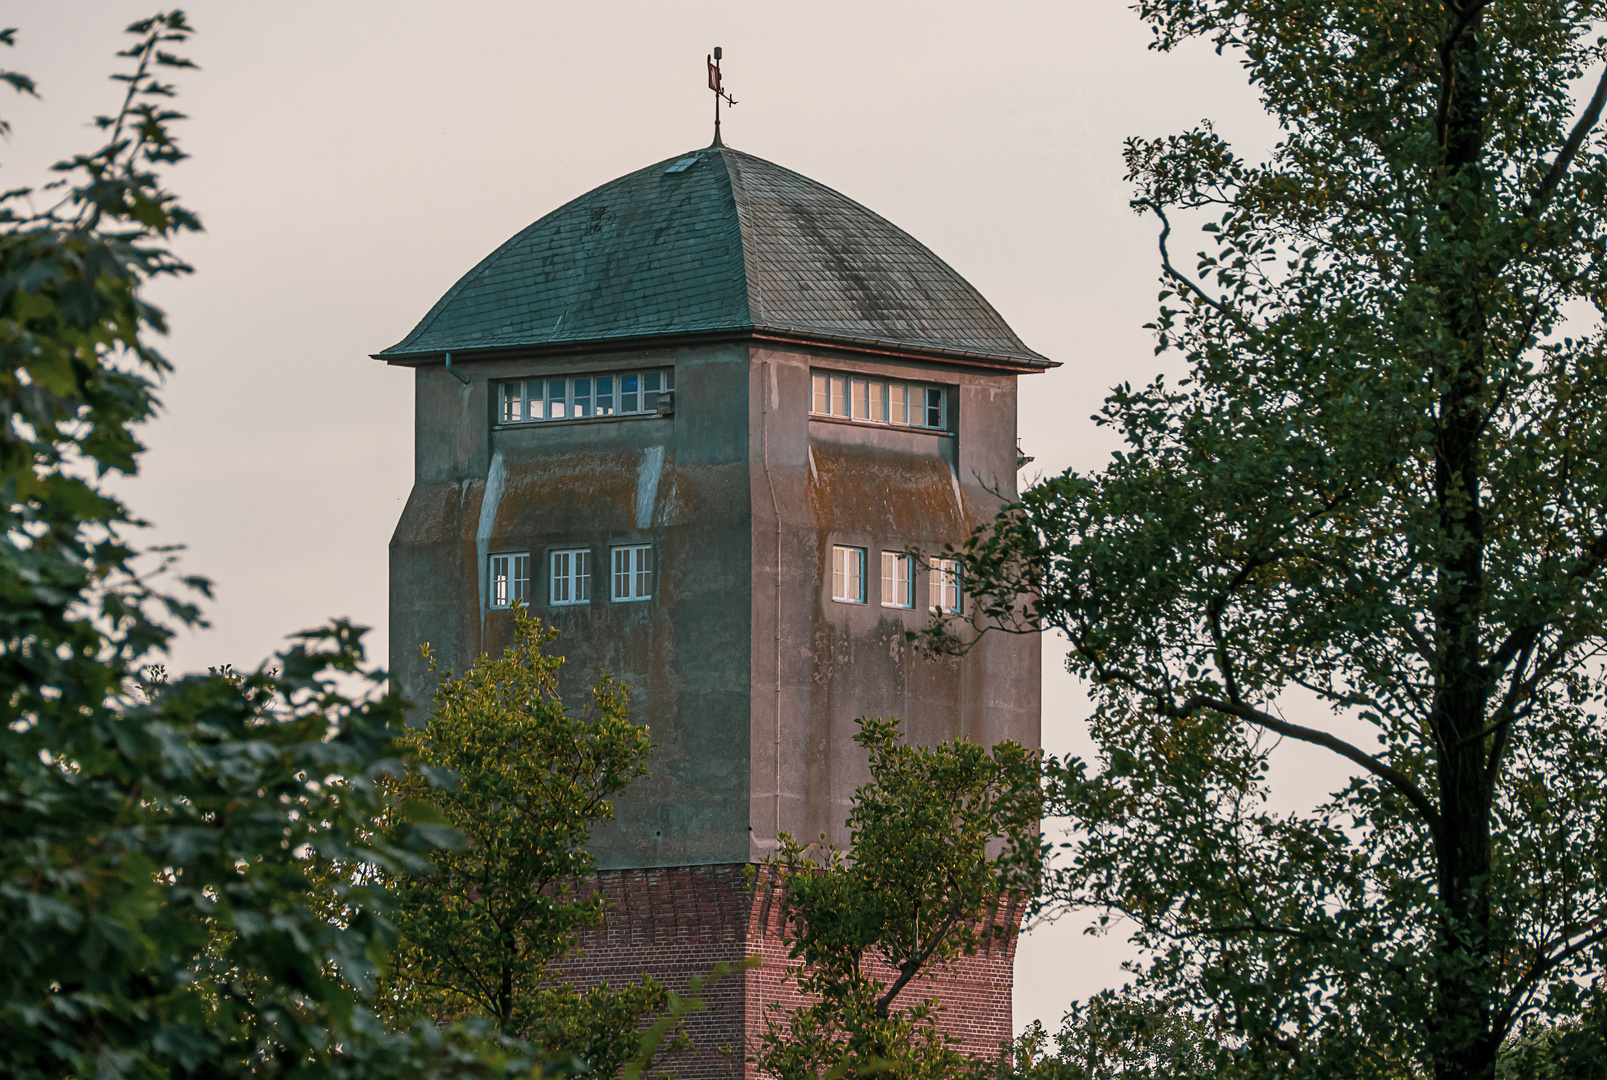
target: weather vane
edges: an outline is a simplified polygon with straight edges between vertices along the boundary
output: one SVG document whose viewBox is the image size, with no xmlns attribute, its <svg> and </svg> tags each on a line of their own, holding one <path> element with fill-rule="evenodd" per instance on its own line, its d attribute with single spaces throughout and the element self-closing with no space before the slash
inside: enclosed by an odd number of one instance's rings
<svg viewBox="0 0 1607 1080">
<path fill-rule="evenodd" d="M 707 57 L 708 87 L 716 96 L 714 145 L 723 145 L 720 136 L 720 107 L 722 99 L 732 107 L 739 103 L 727 92 L 723 89 L 720 64 L 723 55 L 721 47 L 716 46 L 711 56 Z"/>
</svg>

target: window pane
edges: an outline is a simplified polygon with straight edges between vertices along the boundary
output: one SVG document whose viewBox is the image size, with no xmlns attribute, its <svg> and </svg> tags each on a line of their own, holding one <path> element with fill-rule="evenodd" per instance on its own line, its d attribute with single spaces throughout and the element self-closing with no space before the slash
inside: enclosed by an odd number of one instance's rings
<svg viewBox="0 0 1607 1080">
<path fill-rule="evenodd" d="M 674 368 L 663 371 L 663 390 L 672 392 L 675 388 Z"/>
<path fill-rule="evenodd" d="M 943 559 L 934 559 L 931 565 L 931 575 L 929 593 L 929 606 L 945 613 L 956 613 L 960 612 L 961 596 L 958 561 Z"/>
<path fill-rule="evenodd" d="M 849 415 L 848 388 L 848 379 L 844 376 L 830 376 L 830 407 L 831 415 L 845 417 Z"/>
<path fill-rule="evenodd" d="M 574 563 L 573 594 L 575 602 L 580 603 L 590 601 L 590 552 L 585 550 L 573 552 Z"/>
<path fill-rule="evenodd" d="M 625 413 L 634 413 L 640 411 L 639 376 L 635 374 L 621 375 L 621 397 L 620 412 Z"/>
<path fill-rule="evenodd" d="M 523 419 L 522 400 L 522 383 L 516 382 L 506 382 L 501 384 L 502 396 L 501 420 L 505 423 L 514 422 Z"/>
<path fill-rule="evenodd" d="M 851 415 L 853 419 L 864 420 L 869 419 L 869 384 L 867 380 L 853 378 L 850 382 L 851 404 Z"/>
<path fill-rule="evenodd" d="M 616 409 L 615 396 L 615 381 L 613 376 L 598 376 L 595 381 L 595 394 L 594 415 L 599 416 L 606 416 L 613 415 Z"/>
<path fill-rule="evenodd" d="M 578 418 L 591 416 L 591 379 L 587 377 L 578 377 L 573 380 L 573 403 L 572 416 Z"/>
<path fill-rule="evenodd" d="M 526 403 L 525 420 L 541 420 L 544 416 L 544 382 L 540 380 L 533 380 L 525 384 L 526 392 Z"/>
<path fill-rule="evenodd" d="M 552 556 L 550 603 L 561 604 L 570 602 L 570 555 L 565 552 L 555 552 Z"/>
<path fill-rule="evenodd" d="M 887 383 L 878 380 L 870 382 L 868 387 L 869 401 L 868 418 L 875 422 L 886 423 L 888 419 L 887 398 Z"/>
<path fill-rule="evenodd" d="M 529 583 L 530 572 L 528 555 L 515 555 L 513 559 L 513 586 L 511 598 L 513 602 L 522 603 L 528 603 Z"/>
<path fill-rule="evenodd" d="M 943 392 L 941 388 L 929 387 L 925 391 L 926 408 L 925 425 L 930 428 L 944 428 L 943 403 Z"/>
<path fill-rule="evenodd" d="M 649 396 L 659 392 L 661 380 L 659 372 L 647 372 L 642 375 L 642 388 L 644 396 L 644 409 L 653 403 Z"/>
<path fill-rule="evenodd" d="M 883 606 L 893 606 L 897 604 L 896 594 L 897 576 L 897 553 L 883 551 L 881 557 L 881 598 Z"/>
<path fill-rule="evenodd" d="M 630 567 L 630 550 L 625 548 L 617 548 L 612 551 L 613 559 L 613 599 L 628 599 L 631 580 Z"/>
<path fill-rule="evenodd" d="M 508 560 L 506 556 L 492 556 L 491 561 L 491 596 L 490 601 L 492 607 L 506 607 L 508 602 Z"/>
<path fill-rule="evenodd" d="M 547 381 L 547 418 L 552 419 L 567 418 L 567 402 L 566 385 L 567 379 L 552 379 Z"/>
<path fill-rule="evenodd" d="M 866 554 L 865 549 L 841 546 L 833 546 L 833 599 L 850 603 L 865 603 L 865 564 Z"/>
<path fill-rule="evenodd" d="M 891 417 L 893 423 L 906 424 L 910 423 L 909 408 L 909 384 L 900 382 L 891 384 Z"/>
<path fill-rule="evenodd" d="M 828 377 L 823 373 L 813 373 L 812 378 L 812 389 L 811 412 L 817 414 L 824 415 L 829 414 L 829 402 Z"/>
<path fill-rule="evenodd" d="M 650 547 L 635 548 L 635 591 L 633 595 L 637 598 L 645 598 L 651 596 L 652 551 Z"/>
</svg>

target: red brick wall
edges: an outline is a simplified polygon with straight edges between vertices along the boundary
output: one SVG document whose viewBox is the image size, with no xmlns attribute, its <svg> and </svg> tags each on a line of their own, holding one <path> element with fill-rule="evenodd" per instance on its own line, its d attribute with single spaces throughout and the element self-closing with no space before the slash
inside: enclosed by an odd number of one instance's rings
<svg viewBox="0 0 1607 1080">
<path fill-rule="evenodd" d="M 648 974 L 679 993 L 687 990 L 692 976 L 707 974 L 719 961 L 737 961 L 752 954 L 762 957 L 761 966 L 735 974 L 703 992 L 706 1009 L 694 1015 L 686 1026 L 696 1045 L 693 1051 L 663 1057 L 660 1064 L 683 1080 L 752 1080 L 756 1071 L 744 1060 L 755 1051 L 772 1002 L 789 1007 L 803 1000 L 785 976 L 789 965 L 782 939 L 780 891 L 765 883 L 749 887 L 744 864 L 599 872 L 595 882 L 613 904 L 603 929 L 581 935 L 582 956 L 567 959 L 560 965 L 568 980 L 582 990 L 606 980 L 616 986 Z M 939 1026 L 959 1039 L 962 1052 L 991 1058 L 1011 1034 L 1014 937 L 984 952 L 958 961 L 912 983 L 900 996 L 911 1003 L 933 996 L 946 1007 Z"/>
</svg>

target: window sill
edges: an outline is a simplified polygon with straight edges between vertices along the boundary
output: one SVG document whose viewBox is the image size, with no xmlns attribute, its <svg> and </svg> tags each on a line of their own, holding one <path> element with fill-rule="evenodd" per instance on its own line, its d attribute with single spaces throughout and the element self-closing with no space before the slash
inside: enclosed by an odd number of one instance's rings
<svg viewBox="0 0 1607 1080">
<path fill-rule="evenodd" d="M 493 425 L 493 430 L 518 430 L 568 426 L 575 426 L 664 419 L 673 419 L 673 415 L 664 415 L 654 413 L 629 413 L 598 417 L 572 418 L 510 422 L 497 421 Z"/>
<path fill-rule="evenodd" d="M 916 426 L 820 415 L 811 413 L 808 418 L 811 423 L 817 423 L 846 426 L 858 429 L 866 429 L 927 435 L 937 437 L 953 437 L 954 433 L 947 430 Z"/>
</svg>

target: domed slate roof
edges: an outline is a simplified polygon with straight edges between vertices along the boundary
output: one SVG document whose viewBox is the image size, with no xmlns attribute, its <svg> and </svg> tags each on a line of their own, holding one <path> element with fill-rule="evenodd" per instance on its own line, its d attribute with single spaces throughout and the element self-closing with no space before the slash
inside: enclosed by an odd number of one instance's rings
<svg viewBox="0 0 1607 1080">
<path fill-rule="evenodd" d="M 757 332 L 797 339 L 967 359 L 1027 371 L 1053 364 L 1026 347 L 979 292 L 912 236 L 830 188 L 760 158 L 716 145 L 661 162 L 602 185 L 538 220 L 502 245 L 456 283 L 403 341 L 375 356 L 387 360 L 423 359 L 437 354 L 723 332 Z"/>
</svg>

